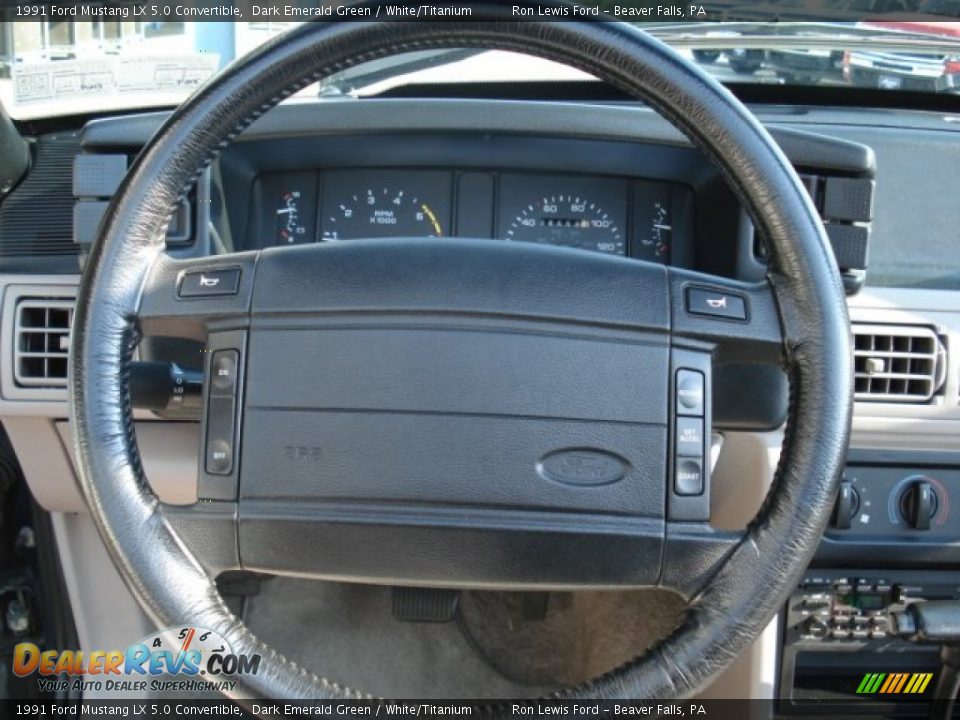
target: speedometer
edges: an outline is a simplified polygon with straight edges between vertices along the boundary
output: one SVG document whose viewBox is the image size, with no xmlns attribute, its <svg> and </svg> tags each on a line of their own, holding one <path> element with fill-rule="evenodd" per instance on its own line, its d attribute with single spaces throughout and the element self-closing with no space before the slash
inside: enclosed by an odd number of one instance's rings
<svg viewBox="0 0 960 720">
<path fill-rule="evenodd" d="M 623 228 L 602 206 L 588 198 L 579 195 L 560 194 L 545 196 L 526 206 L 513 219 L 506 233 L 506 239 L 550 244 L 614 254 L 624 254 Z"/>
<path fill-rule="evenodd" d="M 504 240 L 528 242 L 561 246 L 618 255 L 626 255 L 626 211 L 627 183 L 621 179 L 565 175 L 547 176 L 512 174 L 503 174 L 500 180 L 500 210 L 497 236 Z"/>
</svg>

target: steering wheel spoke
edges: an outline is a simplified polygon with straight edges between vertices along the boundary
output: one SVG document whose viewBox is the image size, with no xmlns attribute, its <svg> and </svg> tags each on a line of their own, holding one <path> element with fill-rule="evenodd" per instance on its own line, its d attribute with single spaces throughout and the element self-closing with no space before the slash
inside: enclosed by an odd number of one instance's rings
<svg viewBox="0 0 960 720">
<path fill-rule="evenodd" d="M 163 517 L 193 554 L 195 558 L 211 578 L 225 571 L 242 569 L 237 544 L 237 506 L 236 502 L 220 501 L 201 501 L 192 505 L 162 505 Z"/>
<path fill-rule="evenodd" d="M 252 294 L 254 274 L 258 253 L 246 252 L 191 259 L 175 259 L 164 253 L 159 254 L 144 281 L 136 314 L 142 334 L 183 338 L 205 341 L 209 333 L 229 328 L 244 327 L 247 322 Z"/>
<path fill-rule="evenodd" d="M 729 391 L 724 385 L 731 382 L 738 386 L 744 374 L 755 378 L 757 365 L 773 366 L 778 376 L 783 342 L 773 290 L 769 283 L 743 283 L 716 276 L 672 268 L 667 275 L 671 303 L 671 376 L 672 398 L 670 422 L 671 431 L 667 518 L 676 522 L 709 521 L 711 504 L 711 448 L 717 419 L 721 428 L 729 421 L 728 401 Z M 733 402 L 739 409 L 745 406 L 741 396 Z M 746 363 L 747 371 L 739 366 Z"/>
<path fill-rule="evenodd" d="M 746 531 L 718 530 L 705 523 L 668 522 L 664 546 L 664 557 L 659 585 L 688 598 L 694 596 L 704 588 L 738 545 L 746 539 Z"/>
<path fill-rule="evenodd" d="M 669 273 L 672 313 L 672 332 L 675 343 L 682 344 L 686 341 L 708 344 L 715 354 L 715 361 L 719 363 L 744 362 L 781 364 L 784 340 L 779 313 L 773 287 L 769 281 L 747 283 L 681 269 L 672 268 Z"/>
</svg>

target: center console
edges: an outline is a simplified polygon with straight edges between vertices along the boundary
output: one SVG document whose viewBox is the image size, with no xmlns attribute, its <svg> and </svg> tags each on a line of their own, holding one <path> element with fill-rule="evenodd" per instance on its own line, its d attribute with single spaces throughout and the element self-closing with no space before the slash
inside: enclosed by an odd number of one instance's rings
<svg viewBox="0 0 960 720">
<path fill-rule="evenodd" d="M 892 634 L 891 615 L 912 603 L 933 600 L 960 600 L 960 511 L 952 505 L 960 501 L 960 457 L 951 453 L 911 453 L 880 451 L 851 451 L 830 525 L 812 564 L 781 614 L 783 649 L 778 691 L 778 711 L 783 715 L 827 712 L 860 716 L 925 716 L 940 670 L 938 646 L 918 646 Z"/>
</svg>

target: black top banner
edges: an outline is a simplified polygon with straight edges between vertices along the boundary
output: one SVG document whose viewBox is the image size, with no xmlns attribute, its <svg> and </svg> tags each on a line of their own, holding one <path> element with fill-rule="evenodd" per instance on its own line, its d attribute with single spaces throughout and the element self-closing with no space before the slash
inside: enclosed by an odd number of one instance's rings
<svg viewBox="0 0 960 720">
<path fill-rule="evenodd" d="M 820 22 L 837 23 L 867 20 L 927 22 L 960 19 L 960 0 L 789 0 L 584 0 L 580 2 L 452 2 L 437 0 L 426 2 L 383 1 L 289 0 L 155 0 L 72 2 L 21 2 L 17 0 L 0 0 L 0 21 L 131 21 L 148 23 L 193 21 L 244 22 L 351 21 L 373 20 L 424 21 L 502 19 L 553 21 L 586 20 L 673 23 L 702 22 Z"/>
</svg>

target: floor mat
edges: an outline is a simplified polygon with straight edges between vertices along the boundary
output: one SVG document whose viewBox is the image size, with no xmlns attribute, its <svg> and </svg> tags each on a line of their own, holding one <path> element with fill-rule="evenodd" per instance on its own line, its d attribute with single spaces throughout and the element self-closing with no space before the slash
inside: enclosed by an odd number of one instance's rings
<svg viewBox="0 0 960 720">
<path fill-rule="evenodd" d="M 465 593 L 461 600 L 461 617 L 458 623 L 401 623 L 392 618 L 390 588 L 372 586 L 275 578 L 263 584 L 260 594 L 248 599 L 244 619 L 257 635 L 309 669 L 332 680 L 378 696 L 397 698 L 532 698 L 554 689 L 557 683 L 576 682 L 636 655 L 675 625 L 683 605 L 676 596 L 660 591 L 551 594 L 544 620 L 523 620 L 516 593 Z"/>
</svg>

